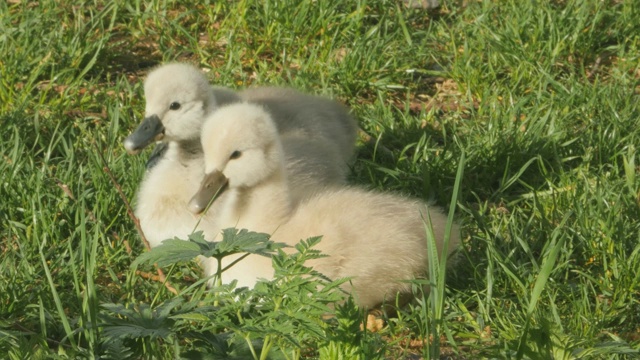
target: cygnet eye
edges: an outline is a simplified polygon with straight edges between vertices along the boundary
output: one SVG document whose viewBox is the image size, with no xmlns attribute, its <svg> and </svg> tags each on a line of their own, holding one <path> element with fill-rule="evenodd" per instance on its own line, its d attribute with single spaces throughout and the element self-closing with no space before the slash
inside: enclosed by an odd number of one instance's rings
<svg viewBox="0 0 640 360">
<path fill-rule="evenodd" d="M 169 107 L 170 110 L 177 110 L 181 107 L 180 103 L 176 102 L 172 102 Z"/>
<path fill-rule="evenodd" d="M 241 152 L 237 150 L 235 151 L 230 155 L 229 159 L 231 160 L 239 158 L 242 154 L 242 152 Z"/>
</svg>

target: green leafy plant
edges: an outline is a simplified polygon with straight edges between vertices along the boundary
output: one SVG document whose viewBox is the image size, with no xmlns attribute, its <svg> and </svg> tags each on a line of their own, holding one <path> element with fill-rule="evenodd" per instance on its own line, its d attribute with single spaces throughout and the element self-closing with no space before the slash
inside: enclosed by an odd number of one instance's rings
<svg viewBox="0 0 640 360">
<path fill-rule="evenodd" d="M 181 261 L 189 261 L 199 256 L 215 258 L 218 262 L 217 271 L 214 276 L 216 285 L 220 286 L 222 282 L 222 273 L 227 269 L 251 254 L 270 257 L 277 249 L 282 248 L 284 244 L 271 242 L 268 234 L 250 232 L 245 229 L 239 230 L 231 228 L 222 230 L 222 241 L 216 242 L 208 242 L 201 231 L 190 234 L 187 241 L 176 238 L 164 240 L 161 245 L 141 255 L 133 262 L 132 267 L 144 262 L 155 263 L 161 267 Z M 222 269 L 222 258 L 239 253 L 245 254 L 226 267 Z"/>
<path fill-rule="evenodd" d="M 229 285 L 223 285 L 218 280 L 216 286 L 205 292 L 201 281 L 181 291 L 180 296 L 157 305 L 141 304 L 122 305 L 118 304 L 103 304 L 102 326 L 105 343 L 121 343 L 120 349 L 127 349 L 137 355 L 155 348 L 158 340 L 171 344 L 177 356 L 203 350 L 221 356 L 238 356 L 242 353 L 255 359 L 279 358 L 290 359 L 299 359 L 304 352 L 326 342 L 337 329 L 322 318 L 332 313 L 332 305 L 342 301 L 345 295 L 339 286 L 349 279 L 330 280 L 306 265 L 306 261 L 324 256 L 312 248 L 320 241 L 320 237 L 303 240 L 295 246 L 295 252 L 289 254 L 282 250 L 283 245 L 270 241 L 268 235 L 245 230 L 225 229 L 220 242 L 206 242 L 201 233 L 192 234 L 188 240 L 172 239 L 164 241 L 161 245 L 139 256 L 134 262 L 134 266 L 151 262 L 163 267 L 191 260 L 198 256 L 211 256 L 220 261 L 226 256 L 239 253 L 254 254 L 272 257 L 275 274 L 273 280 L 260 280 L 253 289 L 242 288 L 236 289 L 233 282 Z M 340 309 L 352 308 L 351 316 L 359 313 L 352 301 L 347 303 Z M 219 266 L 216 278 L 220 279 L 225 269 Z M 128 340 L 134 340 L 133 344 L 128 344 Z"/>
</svg>

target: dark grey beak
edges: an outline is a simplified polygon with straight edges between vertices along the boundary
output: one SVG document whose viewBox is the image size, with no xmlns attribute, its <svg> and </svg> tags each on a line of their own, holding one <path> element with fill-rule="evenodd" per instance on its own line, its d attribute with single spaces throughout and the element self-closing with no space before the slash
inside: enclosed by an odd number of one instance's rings
<svg viewBox="0 0 640 360">
<path fill-rule="evenodd" d="M 133 155 L 137 154 L 148 145 L 155 141 L 161 140 L 164 135 L 164 131 L 165 129 L 160 119 L 157 115 L 151 115 L 153 116 L 146 117 L 140 124 L 137 129 L 124 140 L 124 146 L 127 152 Z"/>
<path fill-rule="evenodd" d="M 213 203 L 227 188 L 228 180 L 221 171 L 216 171 L 206 174 L 197 193 L 193 196 L 188 205 L 191 212 L 195 214 L 201 214 L 206 210 L 210 203 Z"/>
</svg>

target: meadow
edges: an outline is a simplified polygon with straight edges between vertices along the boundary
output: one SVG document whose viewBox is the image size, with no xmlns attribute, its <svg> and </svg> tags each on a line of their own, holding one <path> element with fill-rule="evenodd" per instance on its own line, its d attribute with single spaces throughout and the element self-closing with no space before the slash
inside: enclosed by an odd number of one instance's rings
<svg viewBox="0 0 640 360">
<path fill-rule="evenodd" d="M 443 1 L 438 9 L 407 8 L 398 0 L 310 1 L 240 0 L 236 1 L 122 0 L 8 0 L 0 3 L 0 355 L 8 359 L 87 358 L 292 359 L 630 359 L 640 356 L 640 65 L 640 6 L 636 0 Z M 209 292 L 194 261 L 179 259 L 162 264 L 164 280 L 148 257 L 130 212 L 149 152 L 128 156 L 121 143 L 144 116 L 143 79 L 154 66 L 171 61 L 190 62 L 206 71 L 211 83 L 236 89 L 264 85 L 282 85 L 330 97 L 350 106 L 362 130 L 349 183 L 421 198 L 453 211 L 462 228 L 463 244 L 452 267 L 436 266 L 429 281 L 433 291 L 374 319 L 349 301 L 334 308 L 328 305 L 340 297 L 333 282 L 319 277 L 295 277 L 290 273 L 311 274 L 303 260 L 314 257 L 314 239 L 299 245 L 299 255 L 274 257 L 278 278 L 251 291 L 236 291 L 226 285 Z M 249 234 L 254 243 L 266 240 Z"/>
</svg>

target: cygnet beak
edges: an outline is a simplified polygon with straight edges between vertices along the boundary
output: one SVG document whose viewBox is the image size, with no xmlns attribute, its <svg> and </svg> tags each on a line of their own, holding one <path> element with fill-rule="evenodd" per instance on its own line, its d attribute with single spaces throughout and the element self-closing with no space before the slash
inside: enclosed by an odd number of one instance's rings
<svg viewBox="0 0 640 360">
<path fill-rule="evenodd" d="M 160 140 L 163 138 L 165 129 L 160 119 L 157 115 L 151 115 L 153 116 L 146 117 L 140 124 L 137 129 L 124 140 L 124 147 L 128 153 L 134 155 L 138 153 L 152 142 Z"/>
<path fill-rule="evenodd" d="M 210 173 L 206 174 L 197 193 L 191 199 L 188 206 L 190 211 L 195 214 L 201 214 L 206 210 L 210 203 L 213 203 L 227 188 L 228 180 L 221 171 L 216 170 Z"/>
</svg>

